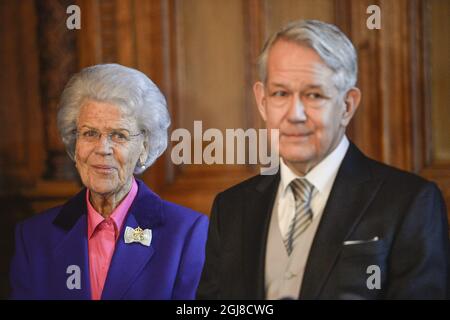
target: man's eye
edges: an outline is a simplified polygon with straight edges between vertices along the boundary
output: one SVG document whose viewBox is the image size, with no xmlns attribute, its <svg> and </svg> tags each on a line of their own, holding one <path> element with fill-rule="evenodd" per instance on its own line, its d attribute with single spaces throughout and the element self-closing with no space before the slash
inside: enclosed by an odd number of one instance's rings
<svg viewBox="0 0 450 320">
<path fill-rule="evenodd" d="M 284 97 L 288 95 L 288 93 L 284 91 L 275 91 L 272 95 L 272 96 L 277 97 Z"/>
<path fill-rule="evenodd" d="M 324 97 L 319 93 L 307 93 L 306 96 L 307 98 L 316 100 L 317 99 L 321 99 Z"/>
</svg>

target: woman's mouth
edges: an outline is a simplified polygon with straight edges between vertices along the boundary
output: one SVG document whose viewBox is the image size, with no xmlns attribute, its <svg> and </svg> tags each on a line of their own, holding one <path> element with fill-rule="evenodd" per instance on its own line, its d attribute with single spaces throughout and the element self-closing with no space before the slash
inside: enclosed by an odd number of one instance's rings
<svg viewBox="0 0 450 320">
<path fill-rule="evenodd" d="M 106 165 L 92 165 L 92 167 L 94 170 L 94 171 L 98 173 L 107 175 L 113 173 L 113 171 L 116 169 L 112 166 Z"/>
</svg>

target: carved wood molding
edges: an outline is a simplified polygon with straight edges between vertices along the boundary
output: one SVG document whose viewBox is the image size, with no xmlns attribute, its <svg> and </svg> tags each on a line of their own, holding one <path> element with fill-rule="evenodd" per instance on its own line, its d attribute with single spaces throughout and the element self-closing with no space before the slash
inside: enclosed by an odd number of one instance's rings
<svg viewBox="0 0 450 320">
<path fill-rule="evenodd" d="M 76 36 L 75 31 L 67 29 L 66 24 L 67 15 L 66 8 L 73 3 L 69 0 L 45 0 L 41 1 L 36 1 L 37 12 L 38 16 L 38 34 L 40 53 L 40 76 L 41 98 L 41 106 L 44 116 L 45 140 L 45 144 L 47 152 L 47 166 L 45 176 L 48 179 L 73 179 L 75 175 L 71 162 L 67 156 L 63 145 L 58 134 L 56 119 L 58 105 L 60 97 L 65 85 L 73 74 L 77 69 Z"/>
<path fill-rule="evenodd" d="M 424 1 L 415 0 L 383 1 L 366 1 L 336 0 L 336 22 L 350 37 L 357 48 L 360 62 L 359 71 L 359 85 L 363 92 L 362 106 L 350 128 L 350 137 L 370 156 L 397 167 L 417 173 L 437 183 L 443 192 L 448 208 L 450 207 L 450 164 L 437 163 L 432 157 L 433 140 L 431 114 L 430 41 L 429 33 L 430 23 Z M 378 31 L 368 30 L 365 26 L 365 8 L 371 4 L 378 4 L 382 10 L 382 29 Z"/>
<path fill-rule="evenodd" d="M 264 42 L 267 37 L 266 24 L 267 7 L 265 1 L 254 0 L 242 1 L 243 9 L 243 14 L 245 21 L 244 26 L 246 49 L 246 63 L 248 67 L 246 69 L 246 87 L 242 89 L 246 91 L 246 120 L 248 128 L 262 128 L 264 125 L 258 112 L 253 95 L 253 83 L 259 79 L 257 64 L 257 59 L 262 49 Z"/>
<path fill-rule="evenodd" d="M 42 175 L 44 168 L 44 149 L 42 145 L 43 140 L 42 113 L 40 106 L 38 45 L 37 40 L 37 16 L 34 2 L 28 1 L 8 2 L 0 2 L 0 17 L 1 21 L 0 36 L 1 45 L 0 64 L 2 72 L 0 78 L 1 85 L 0 92 L 0 115 L 1 121 L 0 134 L 3 138 L 0 145 L 0 195 L 14 195 L 23 187 L 32 186 L 36 179 Z"/>
<path fill-rule="evenodd" d="M 447 205 L 447 211 L 450 219 L 450 163 L 437 162 L 433 157 L 432 111 L 431 90 L 431 58 L 430 53 L 431 45 L 430 41 L 431 28 L 431 24 L 429 12 L 430 8 L 422 1 L 411 1 L 410 6 L 410 16 L 411 22 L 416 27 L 412 35 L 413 41 L 410 42 L 415 46 L 410 50 L 415 52 L 413 63 L 415 70 L 416 76 L 413 81 L 414 104 L 412 105 L 414 117 L 414 127 L 418 129 L 415 137 L 413 150 L 414 162 L 414 171 L 438 184 L 442 192 Z"/>
</svg>

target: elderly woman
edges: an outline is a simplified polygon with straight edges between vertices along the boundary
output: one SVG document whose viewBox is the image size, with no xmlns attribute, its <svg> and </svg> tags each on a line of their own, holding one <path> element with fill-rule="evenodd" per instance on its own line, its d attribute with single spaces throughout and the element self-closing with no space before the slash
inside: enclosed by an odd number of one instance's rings
<svg viewBox="0 0 450 320">
<path fill-rule="evenodd" d="M 189 299 L 194 298 L 204 262 L 204 248 L 206 240 L 208 221 L 207 217 L 191 210 L 162 200 L 141 181 L 134 178 L 133 174 L 143 173 L 167 148 L 167 131 L 170 121 L 164 97 L 154 83 L 141 72 L 116 64 L 106 64 L 89 67 L 72 77 L 63 92 L 57 118 L 59 131 L 68 153 L 74 161 L 85 188 L 62 206 L 50 209 L 18 225 L 16 231 L 16 249 L 11 268 L 12 299 Z"/>
</svg>

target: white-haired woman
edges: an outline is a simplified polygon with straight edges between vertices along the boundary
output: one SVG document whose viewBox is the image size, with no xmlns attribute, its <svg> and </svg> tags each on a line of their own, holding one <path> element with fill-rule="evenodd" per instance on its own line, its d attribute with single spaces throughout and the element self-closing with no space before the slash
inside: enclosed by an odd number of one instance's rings
<svg viewBox="0 0 450 320">
<path fill-rule="evenodd" d="M 86 188 L 62 206 L 51 209 L 18 225 L 16 231 L 16 249 L 11 268 L 12 299 L 189 299 L 194 298 L 203 265 L 208 221 L 207 217 L 191 210 L 162 200 L 141 181 L 134 178 L 134 174 L 143 173 L 167 148 L 167 131 L 170 121 L 165 99 L 155 84 L 141 72 L 116 64 L 104 64 L 86 68 L 71 78 L 62 95 L 57 120 L 60 134 L 70 156 L 74 161 L 82 181 Z"/>
</svg>

